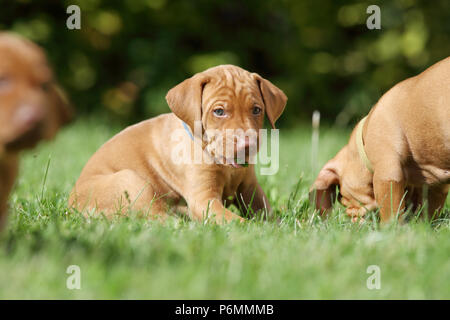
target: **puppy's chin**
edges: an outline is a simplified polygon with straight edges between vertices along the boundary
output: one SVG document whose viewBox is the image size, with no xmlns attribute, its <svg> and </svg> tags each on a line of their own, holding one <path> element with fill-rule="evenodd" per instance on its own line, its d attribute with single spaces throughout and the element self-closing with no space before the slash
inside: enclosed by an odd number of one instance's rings
<svg viewBox="0 0 450 320">
<path fill-rule="evenodd" d="M 238 163 L 233 160 L 232 160 L 227 163 L 227 165 L 228 165 L 236 169 L 245 168 L 249 166 L 249 164 L 247 160 L 245 163 Z"/>
<path fill-rule="evenodd" d="M 214 160 L 216 164 L 219 164 L 237 169 L 243 168 L 247 168 L 249 165 L 250 161 L 248 157 L 244 159 L 238 159 L 236 155 L 227 158 L 227 157 L 222 155 L 220 156 L 214 155 L 210 155 Z"/>
<path fill-rule="evenodd" d="M 35 147 L 42 138 L 42 134 L 43 126 L 42 124 L 38 124 L 33 128 L 29 130 L 17 137 L 6 143 L 4 148 L 6 152 L 10 152 L 14 153 L 25 149 L 29 149 Z"/>
</svg>

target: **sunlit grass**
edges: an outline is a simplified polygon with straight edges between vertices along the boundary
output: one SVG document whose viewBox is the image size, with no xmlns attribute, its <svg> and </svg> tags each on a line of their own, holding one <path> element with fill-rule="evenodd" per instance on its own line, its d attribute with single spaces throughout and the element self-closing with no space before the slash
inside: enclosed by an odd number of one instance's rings
<svg viewBox="0 0 450 320">
<path fill-rule="evenodd" d="M 446 217 L 432 224 L 420 219 L 403 226 L 395 226 L 379 229 L 376 214 L 372 213 L 363 225 L 351 223 L 340 205 L 336 205 L 334 210 L 326 220 L 319 217 L 309 205 L 308 188 L 314 177 L 311 171 L 311 128 L 307 125 L 300 125 L 295 129 L 280 130 L 280 168 L 277 175 L 260 177 L 260 181 L 275 211 L 275 219 L 267 222 L 257 218 L 243 224 L 234 223 L 223 226 L 195 222 L 171 216 L 164 224 L 134 217 L 107 220 L 101 217 L 86 219 L 67 210 L 66 204 L 68 195 L 84 164 L 96 149 L 121 128 L 98 120 L 90 119 L 79 121 L 62 132 L 56 141 L 24 154 L 20 177 L 11 199 L 11 212 L 8 226 L 0 237 L 0 298 L 190 298 L 273 298 L 294 299 L 325 298 L 331 299 L 354 298 L 358 299 L 385 298 L 450 298 L 450 258 L 450 223 Z M 321 129 L 317 167 L 323 165 L 347 141 L 348 131 L 335 129 Z M 66 285 L 68 265 L 78 265 L 81 269 L 81 290 L 67 290 Z M 368 265 L 378 265 L 381 270 L 381 290 L 369 290 L 366 286 Z"/>
</svg>

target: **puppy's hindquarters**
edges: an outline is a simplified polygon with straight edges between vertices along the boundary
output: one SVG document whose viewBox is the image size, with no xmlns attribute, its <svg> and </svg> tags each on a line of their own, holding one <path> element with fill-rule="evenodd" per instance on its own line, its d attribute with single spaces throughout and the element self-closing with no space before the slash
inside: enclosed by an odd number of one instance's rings
<svg viewBox="0 0 450 320">
<path fill-rule="evenodd" d="M 125 214 L 130 210 L 134 210 L 139 211 L 149 217 L 157 215 L 164 216 L 167 210 L 167 204 L 163 196 L 157 194 L 150 183 L 141 178 L 134 170 L 126 169 L 114 173 L 103 175 L 96 175 L 84 180 L 78 181 L 70 196 L 69 205 L 80 211 L 86 212 L 86 208 L 90 210 L 94 209 L 99 212 L 103 212 L 107 217 L 111 217 L 115 214 Z"/>
</svg>

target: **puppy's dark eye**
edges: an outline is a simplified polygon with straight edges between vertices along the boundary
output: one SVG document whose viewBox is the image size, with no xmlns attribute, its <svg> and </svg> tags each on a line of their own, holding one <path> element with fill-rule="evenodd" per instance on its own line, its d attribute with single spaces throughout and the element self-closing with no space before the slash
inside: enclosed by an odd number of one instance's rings
<svg viewBox="0 0 450 320">
<path fill-rule="evenodd" d="M 223 117 L 225 114 L 225 110 L 222 108 L 217 108 L 213 110 L 214 115 L 218 117 Z"/>
<path fill-rule="evenodd" d="M 260 107 L 256 106 L 254 106 L 252 110 L 252 113 L 255 115 L 259 115 L 262 111 L 262 109 Z"/>
</svg>

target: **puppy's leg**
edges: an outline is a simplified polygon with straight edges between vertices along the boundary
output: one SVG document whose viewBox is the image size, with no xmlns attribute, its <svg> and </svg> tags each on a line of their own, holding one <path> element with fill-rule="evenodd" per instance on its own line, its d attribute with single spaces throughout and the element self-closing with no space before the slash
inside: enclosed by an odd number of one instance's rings
<svg viewBox="0 0 450 320">
<path fill-rule="evenodd" d="M 3 179 L 3 174 L 4 168 L 0 167 L 0 196 L 0 231 L 4 226 L 6 222 L 7 210 L 7 201 L 9 193 L 9 187 Z"/>
<path fill-rule="evenodd" d="M 267 197 L 261 187 L 258 183 L 249 186 L 245 186 L 242 191 L 238 191 L 236 202 L 240 209 L 242 215 L 253 214 L 257 213 L 260 209 L 264 211 L 264 217 L 266 218 L 272 216 L 272 210 Z"/>
<path fill-rule="evenodd" d="M 413 212 L 420 212 L 422 217 L 427 217 L 431 220 L 438 218 L 440 212 L 439 211 L 443 209 L 449 189 L 449 185 L 425 186 L 408 187 L 408 194 L 407 198 L 411 203 Z"/>
<path fill-rule="evenodd" d="M 6 222 L 8 205 L 7 205 L 8 197 L 14 184 L 18 171 L 18 160 L 17 156 L 8 156 L 1 160 L 3 161 L 0 164 L 0 230 L 3 228 Z"/>
<path fill-rule="evenodd" d="M 137 210 L 144 214 L 150 214 L 149 217 L 157 215 L 165 215 L 167 206 L 164 200 L 154 192 L 152 186 L 132 170 L 123 170 L 116 173 L 107 175 L 99 175 L 77 184 L 70 197 L 69 204 L 81 211 L 85 211 L 85 209 L 95 209 L 99 212 L 104 212 L 108 217 L 116 213 L 125 214 L 130 210 Z"/>
<path fill-rule="evenodd" d="M 435 219 L 439 217 L 439 211 L 443 209 L 445 204 L 448 193 L 449 193 L 450 185 L 446 184 L 448 185 L 432 186 L 430 187 L 428 193 L 428 202 L 429 200 L 428 209 L 428 216 L 430 220 L 431 220 Z"/>
<path fill-rule="evenodd" d="M 200 194 L 196 194 L 195 196 L 191 196 L 187 197 L 187 201 L 190 213 L 193 219 L 201 221 L 206 219 L 210 217 L 214 217 L 217 224 L 222 224 L 233 220 L 246 221 L 243 218 L 235 214 L 229 210 L 224 207 L 221 197 L 217 194 L 213 194 L 212 192 L 207 192 Z"/>
<path fill-rule="evenodd" d="M 7 200 L 9 192 L 4 192 L 3 188 L 2 187 L 4 186 L 0 186 L 0 230 L 2 230 L 6 223 L 7 211 Z"/>
<path fill-rule="evenodd" d="M 405 206 L 405 199 L 403 199 L 406 185 L 401 166 L 398 160 L 394 159 L 390 161 L 386 161 L 376 165 L 373 180 L 374 193 L 376 201 L 380 209 L 381 222 L 385 223 L 398 213 L 402 214 Z"/>
</svg>

